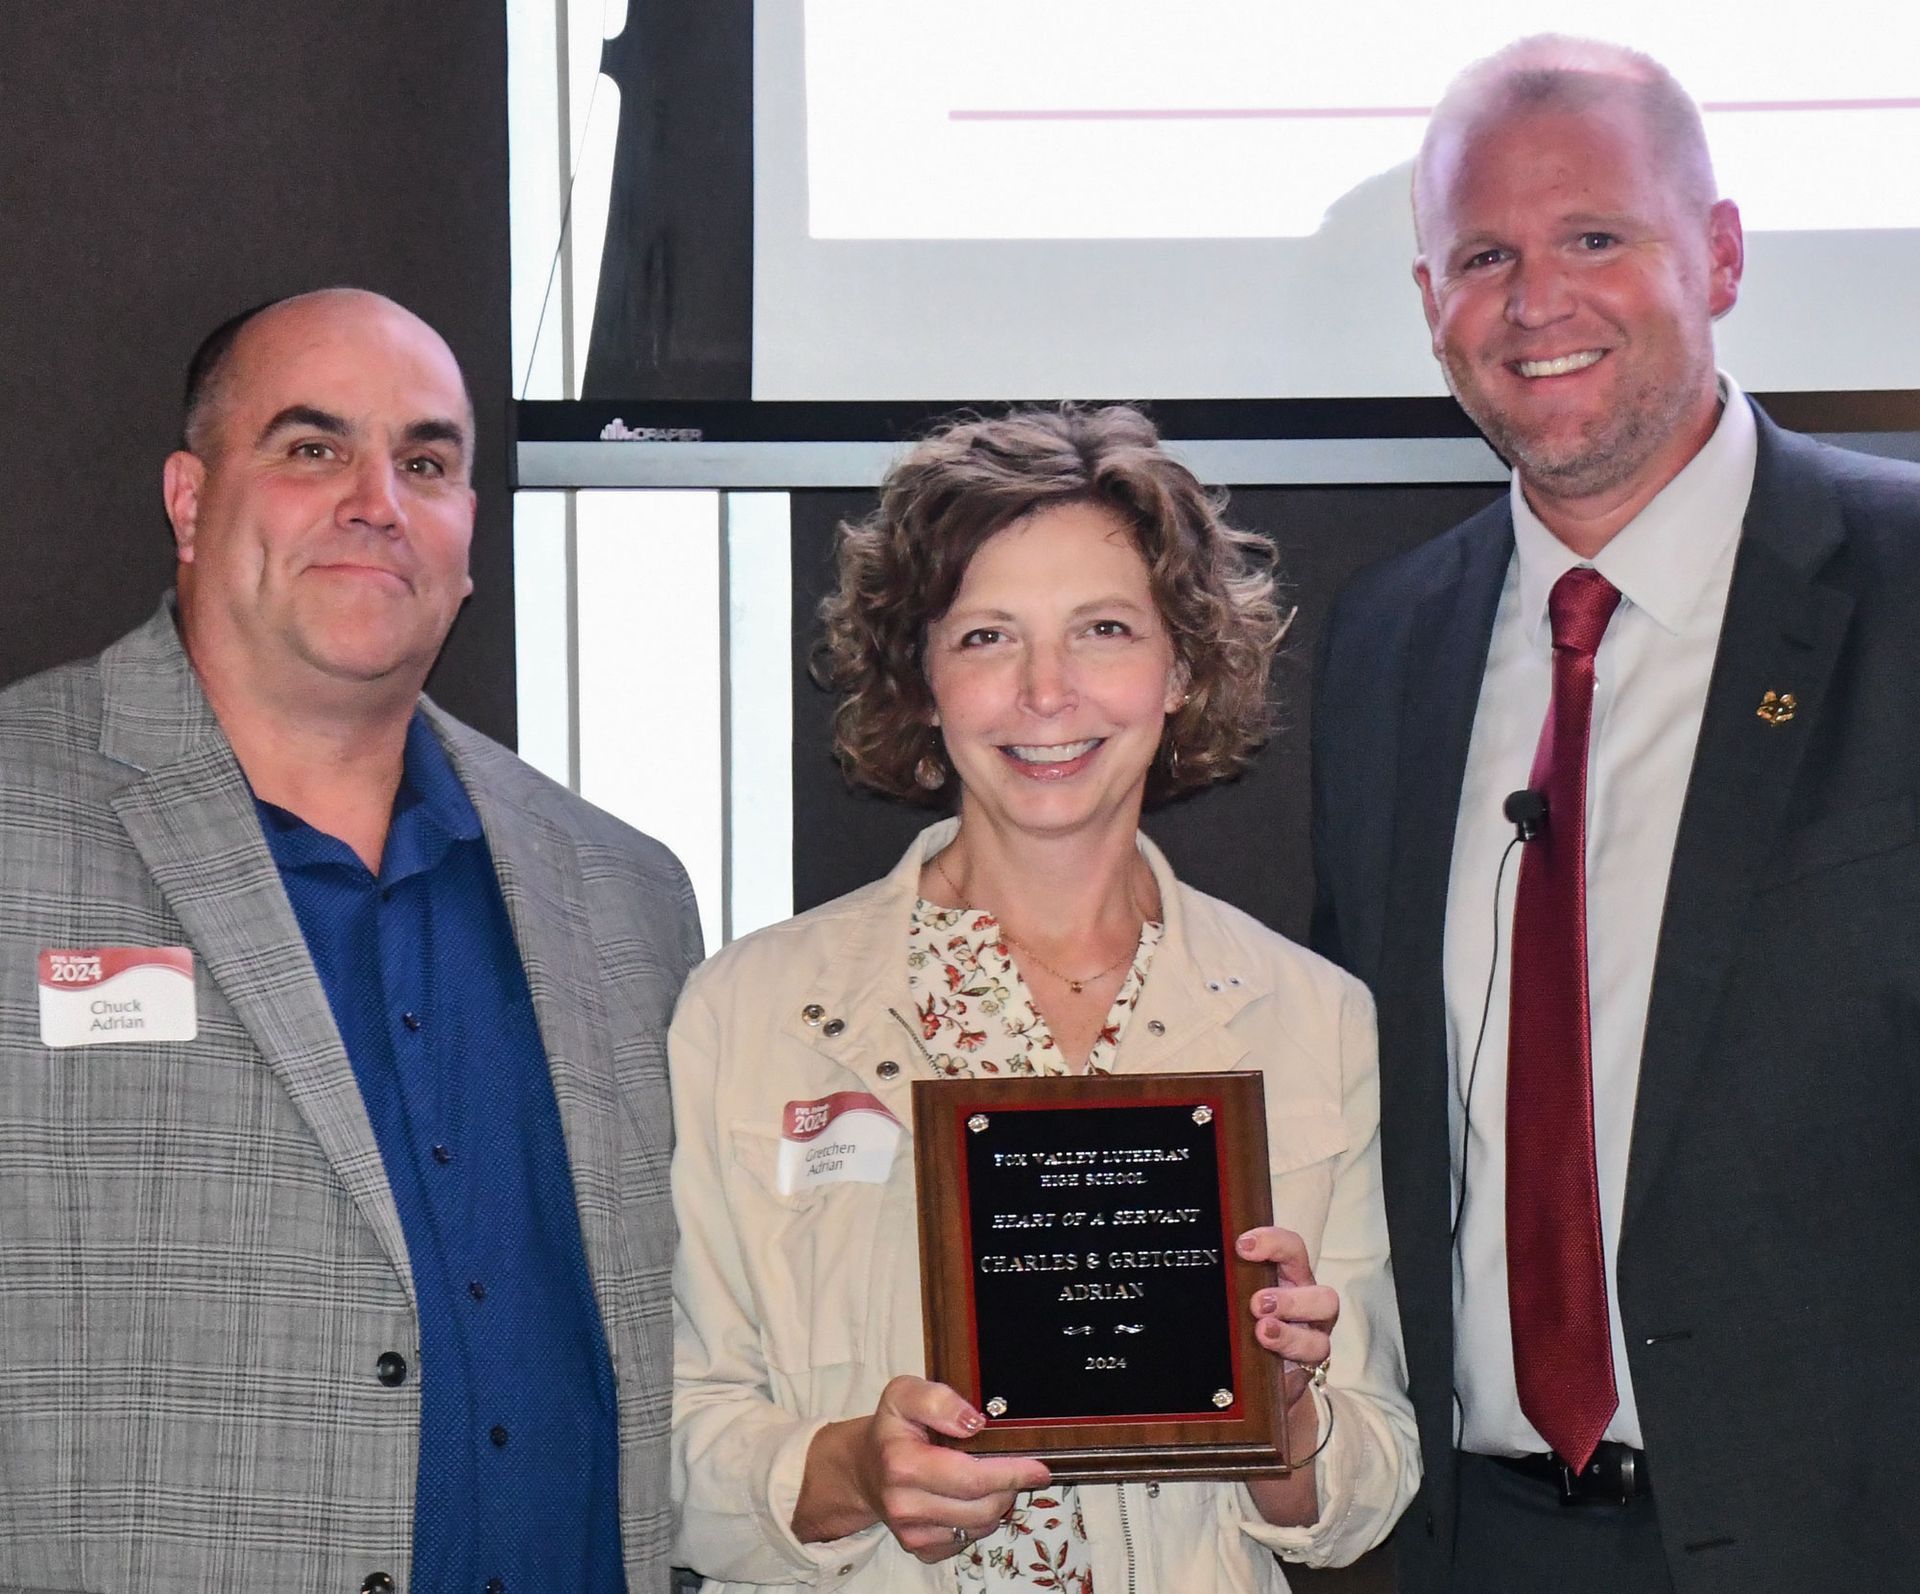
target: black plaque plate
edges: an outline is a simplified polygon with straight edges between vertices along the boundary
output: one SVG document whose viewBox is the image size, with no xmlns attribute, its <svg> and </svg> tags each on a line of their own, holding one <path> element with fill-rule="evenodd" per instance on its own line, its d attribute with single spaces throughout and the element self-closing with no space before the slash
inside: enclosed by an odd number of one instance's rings
<svg viewBox="0 0 1920 1594">
<path fill-rule="evenodd" d="M 989 1416 L 988 1428 L 964 1448 L 1041 1454 L 1063 1480 L 1173 1474 L 1223 1476 L 1285 1471 L 1277 1362 L 1254 1343 L 1247 1299 L 1273 1272 L 1238 1258 L 1232 1243 L 1241 1230 L 1270 1220 L 1260 1075 L 1239 1073 L 921 1082 L 913 1087 L 929 1375 L 952 1385 Z"/>
</svg>

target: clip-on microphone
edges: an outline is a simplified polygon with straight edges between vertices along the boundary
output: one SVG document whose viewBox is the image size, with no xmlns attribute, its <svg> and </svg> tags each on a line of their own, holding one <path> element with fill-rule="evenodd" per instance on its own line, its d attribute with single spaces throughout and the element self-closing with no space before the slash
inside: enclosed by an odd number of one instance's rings
<svg viewBox="0 0 1920 1594">
<path fill-rule="evenodd" d="M 1521 789 L 1511 793 L 1504 799 L 1503 810 L 1505 818 L 1515 826 L 1517 839 L 1522 842 L 1530 841 L 1539 834 L 1548 817 L 1548 805 L 1545 793 L 1532 789 Z"/>
</svg>

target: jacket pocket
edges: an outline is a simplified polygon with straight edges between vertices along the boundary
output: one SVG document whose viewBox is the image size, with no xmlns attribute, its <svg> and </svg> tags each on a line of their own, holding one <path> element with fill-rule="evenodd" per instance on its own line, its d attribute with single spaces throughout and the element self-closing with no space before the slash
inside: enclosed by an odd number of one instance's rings
<svg viewBox="0 0 1920 1594">
<path fill-rule="evenodd" d="M 778 1174 L 780 1137 L 771 1127 L 736 1122 L 729 1130 L 739 1196 L 736 1218 L 746 1268 L 757 1298 L 763 1347 L 769 1364 L 790 1373 L 865 1359 L 868 1331 L 877 1314 L 876 1280 L 885 1280 L 895 1249 L 881 1219 L 887 1185 L 850 1181 L 783 1193 Z M 894 1160 L 911 1154 L 904 1138 Z"/>
<path fill-rule="evenodd" d="M 1917 831 L 1914 795 L 1904 793 L 1881 801 L 1829 813 L 1784 834 L 1764 870 L 1758 889 L 1762 893 L 1846 864 L 1892 852 L 1915 841 Z"/>
</svg>

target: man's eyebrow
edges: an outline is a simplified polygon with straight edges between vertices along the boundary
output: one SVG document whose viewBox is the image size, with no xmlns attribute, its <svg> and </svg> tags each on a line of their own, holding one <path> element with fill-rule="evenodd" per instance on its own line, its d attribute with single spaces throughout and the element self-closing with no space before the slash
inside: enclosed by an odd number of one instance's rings
<svg viewBox="0 0 1920 1594">
<path fill-rule="evenodd" d="M 340 417 L 309 405 L 295 404 L 284 408 L 273 416 L 260 431 L 256 446 L 263 445 L 281 431 L 291 429 L 309 429 L 334 437 L 346 437 L 349 433 L 348 423 Z"/>
<path fill-rule="evenodd" d="M 1488 247 L 1497 246 L 1500 241 L 1498 234 L 1491 230 L 1483 228 L 1457 234 L 1449 242 L 1448 255 L 1457 256 L 1463 252 L 1473 253 Z"/>
<path fill-rule="evenodd" d="M 464 453 L 468 444 L 467 429 L 455 421 L 446 419 L 424 419 L 408 424 L 402 435 L 403 441 L 410 444 L 443 443 L 455 446 Z"/>
</svg>

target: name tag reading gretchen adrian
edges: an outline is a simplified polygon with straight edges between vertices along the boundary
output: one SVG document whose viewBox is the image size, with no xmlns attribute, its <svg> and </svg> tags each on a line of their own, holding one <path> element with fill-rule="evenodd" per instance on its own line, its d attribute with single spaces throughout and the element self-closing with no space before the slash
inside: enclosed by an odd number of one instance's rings
<svg viewBox="0 0 1920 1594">
<path fill-rule="evenodd" d="M 876 1097 L 867 1092 L 837 1092 L 821 1099 L 788 1101 L 783 1110 L 777 1168 L 778 1187 L 784 1196 L 807 1189 L 839 1182 L 885 1183 L 903 1130 L 898 1118 Z"/>
</svg>

